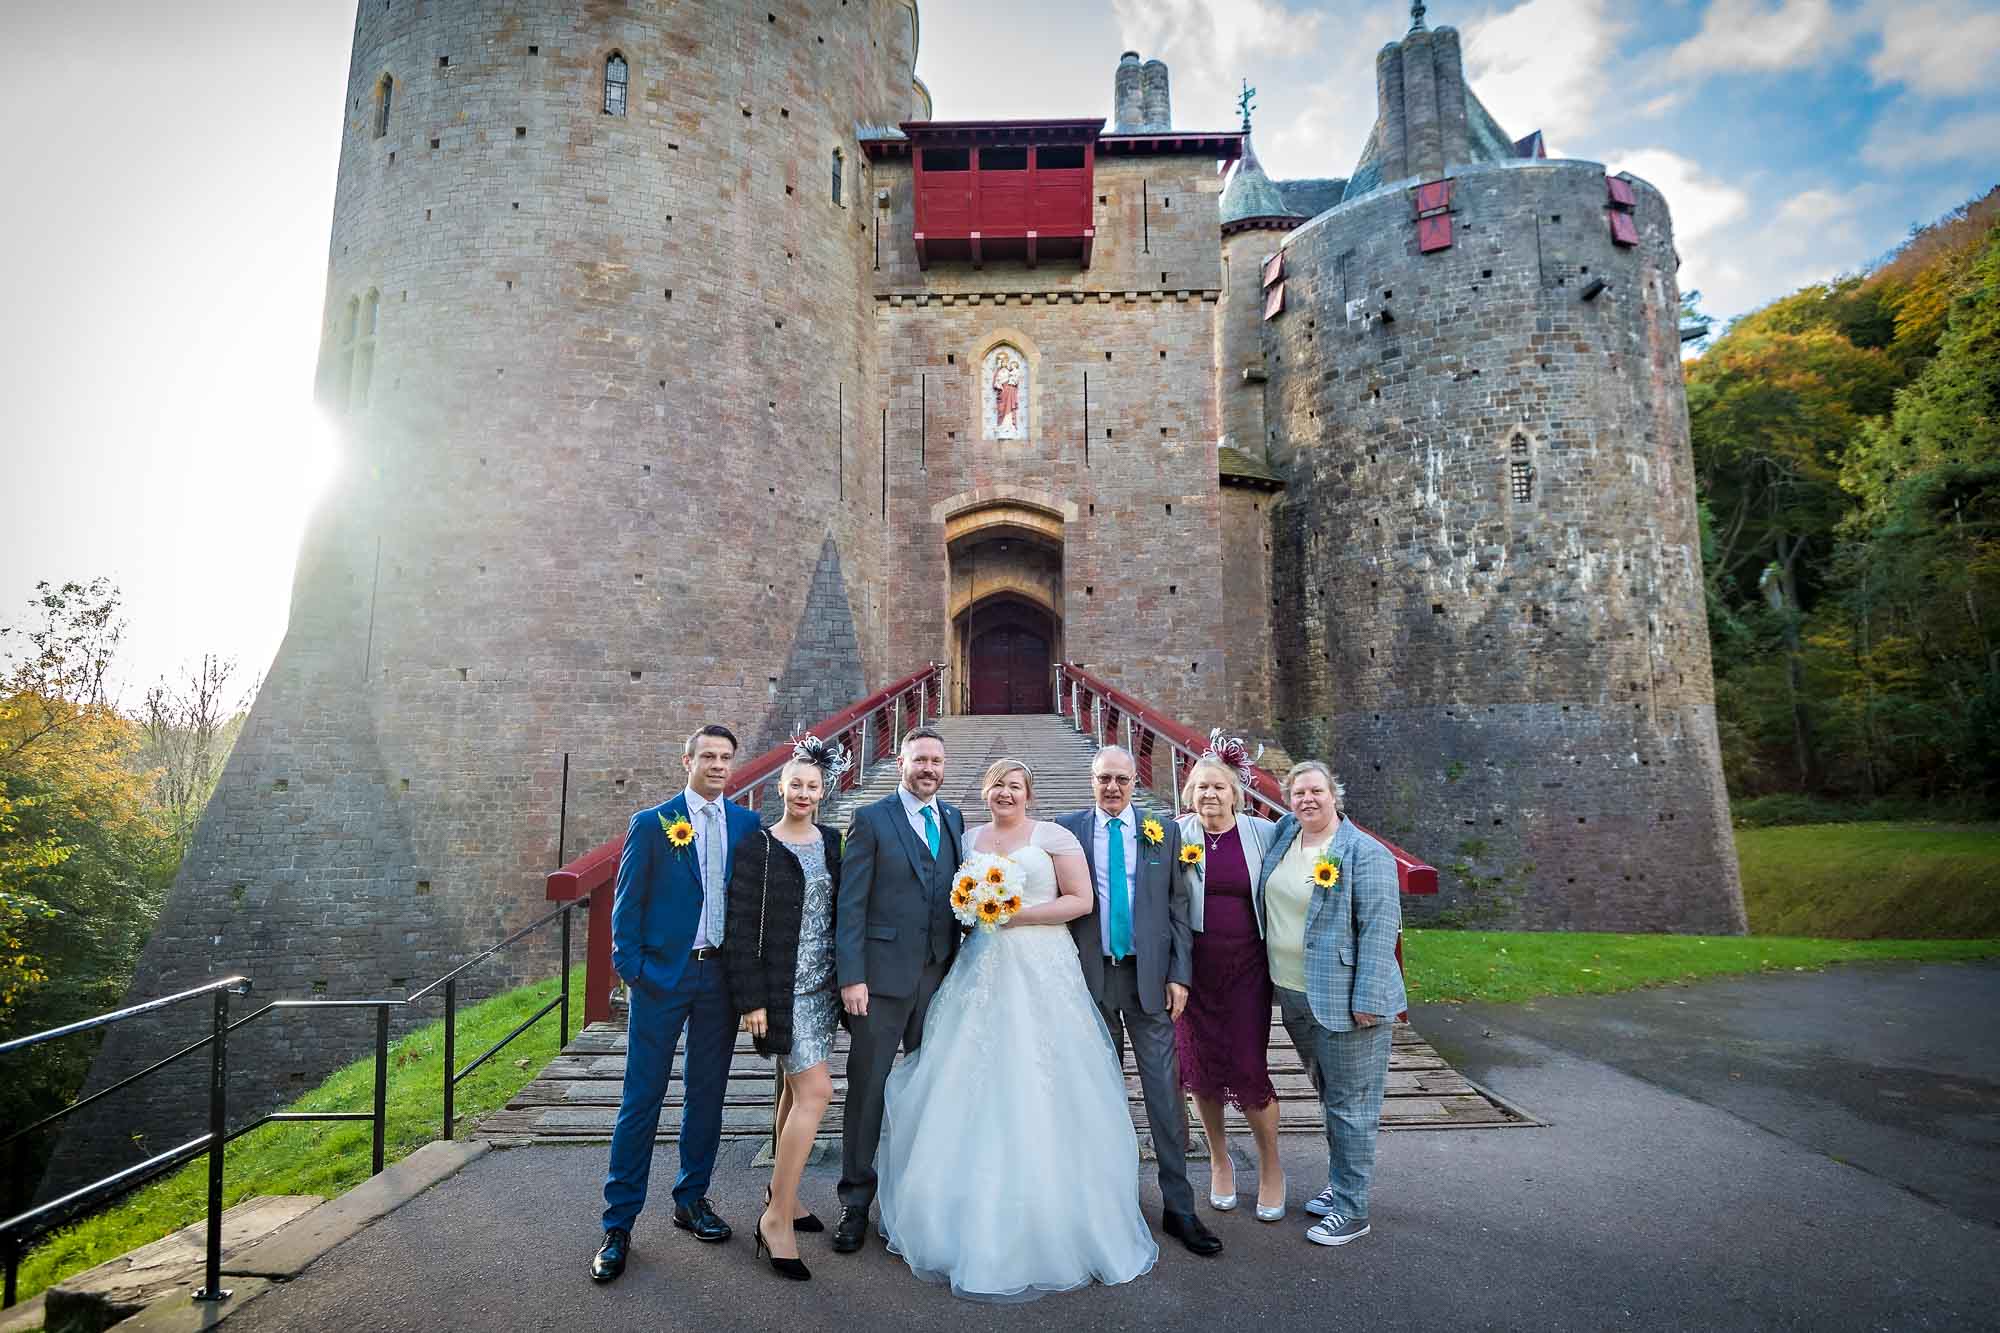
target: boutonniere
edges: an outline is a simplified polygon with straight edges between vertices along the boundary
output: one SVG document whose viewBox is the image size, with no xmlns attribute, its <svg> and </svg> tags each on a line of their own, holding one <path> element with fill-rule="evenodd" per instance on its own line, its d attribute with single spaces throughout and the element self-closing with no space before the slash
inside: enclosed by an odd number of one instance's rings
<svg viewBox="0 0 2000 1333">
<path fill-rule="evenodd" d="M 663 830 L 671 846 L 677 850 L 684 851 L 694 843 L 695 831 L 690 821 L 684 816 L 678 817 L 670 822 L 663 812 L 658 817 Z"/>
<path fill-rule="evenodd" d="M 1183 843 L 1180 849 L 1178 859 L 1181 865 L 1191 867 L 1199 865 L 1203 858 L 1203 850 L 1201 844 L 1197 843 Z"/>
<path fill-rule="evenodd" d="M 1141 831 L 1148 844 L 1156 846 L 1163 842 L 1165 834 L 1163 826 L 1157 819 L 1148 818 L 1143 821 Z"/>
<path fill-rule="evenodd" d="M 1338 858 L 1322 853 L 1312 867 L 1312 879 L 1316 886 L 1323 890 L 1332 890 L 1338 885 L 1340 878 L 1340 866 Z"/>
</svg>

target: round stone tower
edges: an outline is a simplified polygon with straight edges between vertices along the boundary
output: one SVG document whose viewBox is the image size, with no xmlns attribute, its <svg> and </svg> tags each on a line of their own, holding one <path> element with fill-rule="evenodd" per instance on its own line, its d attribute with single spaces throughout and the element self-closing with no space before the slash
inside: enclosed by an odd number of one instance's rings
<svg viewBox="0 0 2000 1333">
<path fill-rule="evenodd" d="M 1589 163 L 1523 157 L 1464 85 L 1455 32 L 1417 30 L 1382 53 L 1379 121 L 1341 204 L 1288 236 L 1283 252 L 1281 314 L 1263 324 L 1270 453 L 1289 488 L 1273 524 L 1276 711 L 1287 749 L 1329 758 L 1347 783 L 1354 816 L 1440 866 L 1443 909 L 1464 920 L 1576 929 L 1741 932 L 1744 919 L 1715 728 L 1692 465 L 1677 332 L 1676 258 L 1667 204 L 1652 186 Z"/>
<path fill-rule="evenodd" d="M 346 92 L 322 346 L 320 396 L 345 435 L 345 467 L 300 550 L 289 630 L 138 970 L 132 993 L 148 997 L 240 970 L 266 995 L 373 996 L 419 985 L 543 911 L 542 876 L 681 786 L 680 741 L 701 722 L 732 725 L 747 756 L 888 678 L 870 628 L 883 574 L 881 409 L 870 288 L 876 207 L 857 133 L 905 119 L 924 96 L 913 80 L 918 15 L 906 0 L 820 0 L 620 6 L 435 0 L 360 7 Z M 236 1116 L 266 1109 L 366 1048 L 363 1024 L 289 1024 L 274 1016 L 232 1037 Z M 112 1034 L 91 1081 L 115 1079 L 170 1037 L 129 1023 Z M 553 933 L 475 973 L 480 989 L 550 974 Z M 198 1129 L 125 1101 L 118 1129 L 176 1142 Z"/>
<path fill-rule="evenodd" d="M 1265 459 L 1264 394 L 1265 371 L 1262 342 L 1263 292 L 1262 273 L 1265 260 L 1281 246 L 1283 235 L 1304 222 L 1286 203 L 1258 159 L 1248 133 L 1247 117 L 1242 155 L 1233 166 L 1218 203 L 1221 235 L 1222 289 L 1215 322 L 1216 393 L 1221 446 L 1241 450 L 1260 460 Z"/>
</svg>

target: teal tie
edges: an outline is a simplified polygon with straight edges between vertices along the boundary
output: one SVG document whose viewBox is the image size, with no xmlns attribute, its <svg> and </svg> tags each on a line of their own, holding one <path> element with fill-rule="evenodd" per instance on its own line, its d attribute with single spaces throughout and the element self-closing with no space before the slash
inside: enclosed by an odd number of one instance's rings
<svg viewBox="0 0 2000 1333">
<path fill-rule="evenodd" d="M 1132 951 L 1132 930 L 1130 892 L 1127 875 L 1125 846 L 1122 834 L 1122 820 L 1114 817 L 1108 821 L 1108 848 L 1109 948 L 1113 960 L 1122 962 Z"/>
<path fill-rule="evenodd" d="M 935 814 L 932 806 L 927 805 L 920 807 L 925 823 L 925 837 L 928 848 L 933 859 L 937 858 L 939 851 L 939 831 Z"/>
</svg>

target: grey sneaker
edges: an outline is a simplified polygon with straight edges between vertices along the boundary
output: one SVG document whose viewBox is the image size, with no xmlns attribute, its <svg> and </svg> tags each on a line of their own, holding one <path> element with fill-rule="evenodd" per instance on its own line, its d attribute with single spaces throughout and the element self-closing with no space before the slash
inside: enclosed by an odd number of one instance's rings
<svg viewBox="0 0 2000 1333">
<path fill-rule="evenodd" d="M 1336 1213 L 1327 1213 L 1307 1231 L 1306 1238 L 1314 1243 L 1327 1246 L 1340 1246 L 1367 1235 L 1371 1228 L 1367 1219 L 1347 1219 Z"/>
<path fill-rule="evenodd" d="M 1303 1205 L 1305 1212 L 1323 1218 L 1334 1211 L 1334 1190 L 1330 1185 Z"/>
</svg>

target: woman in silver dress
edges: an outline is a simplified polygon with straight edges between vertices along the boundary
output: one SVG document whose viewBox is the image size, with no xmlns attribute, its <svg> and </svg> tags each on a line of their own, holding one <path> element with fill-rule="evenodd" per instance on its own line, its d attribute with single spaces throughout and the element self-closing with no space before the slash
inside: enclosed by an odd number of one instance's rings
<svg viewBox="0 0 2000 1333">
<path fill-rule="evenodd" d="M 776 1154 L 764 1212 L 757 1221 L 757 1253 L 768 1254 L 772 1270 L 799 1281 L 811 1276 L 799 1256 L 797 1233 L 823 1231 L 823 1224 L 798 1202 L 802 1172 L 833 1090 L 828 1065 L 840 1012 L 833 954 L 833 917 L 840 866 L 840 834 L 813 821 L 820 801 L 849 765 L 844 751 L 808 735 L 795 738 L 793 755 L 778 775 L 785 812 L 780 820 L 738 846 L 728 892 L 728 913 L 723 948 L 732 1001 L 760 1053 L 775 1057 L 784 1075 L 775 1124 Z"/>
</svg>

